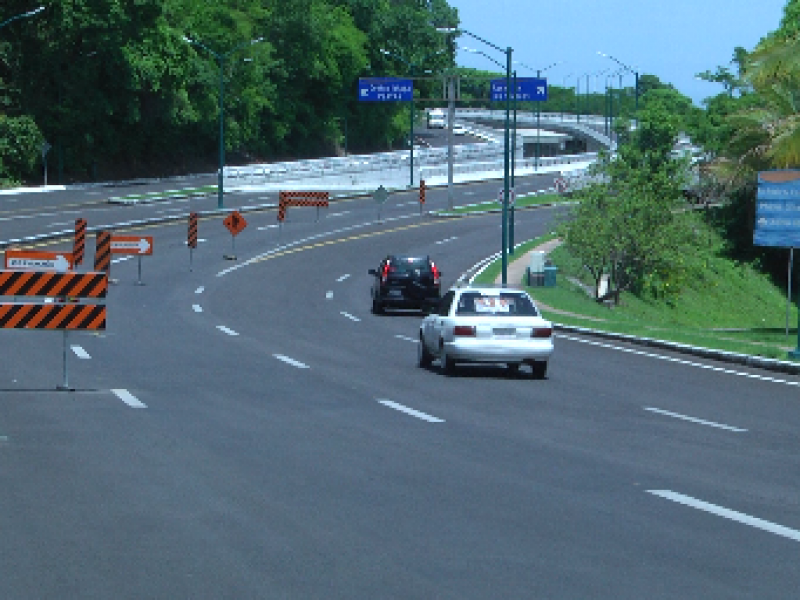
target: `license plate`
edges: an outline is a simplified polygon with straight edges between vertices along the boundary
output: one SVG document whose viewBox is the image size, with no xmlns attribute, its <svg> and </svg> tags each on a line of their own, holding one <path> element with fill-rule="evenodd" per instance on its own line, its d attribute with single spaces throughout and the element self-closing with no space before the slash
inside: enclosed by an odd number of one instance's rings
<svg viewBox="0 0 800 600">
<path fill-rule="evenodd" d="M 396 289 L 390 289 L 389 292 L 389 296 L 396 297 L 402 296 L 402 290 Z"/>
<path fill-rule="evenodd" d="M 498 336 L 508 337 L 516 335 L 516 328 L 493 328 L 493 335 Z"/>
</svg>

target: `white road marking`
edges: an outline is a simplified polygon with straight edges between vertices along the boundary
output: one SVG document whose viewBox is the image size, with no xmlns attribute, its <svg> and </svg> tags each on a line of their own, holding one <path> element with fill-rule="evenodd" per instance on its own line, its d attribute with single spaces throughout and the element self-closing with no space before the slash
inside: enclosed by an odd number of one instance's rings
<svg viewBox="0 0 800 600">
<path fill-rule="evenodd" d="M 271 224 L 273 225 L 270 225 L 258 227 L 257 228 L 258 231 L 262 231 L 279 227 L 279 225 L 275 224 Z"/>
<path fill-rule="evenodd" d="M 332 299 L 334 295 L 333 291 L 327 291 L 326 294 L 326 299 Z"/>
<path fill-rule="evenodd" d="M 201 306 L 197 304 L 193 304 L 192 307 L 193 311 L 197 313 L 199 313 L 203 312 L 203 310 Z"/>
<path fill-rule="evenodd" d="M 67 226 L 74 225 L 74 223 L 68 222 L 59 222 L 57 223 L 52 223 L 48 226 L 51 227 L 62 227 Z"/>
<path fill-rule="evenodd" d="M 734 432 L 747 432 L 748 430 L 704 420 L 668 411 L 650 407 L 644 407 L 644 410 L 655 413 L 683 420 L 702 425 L 726 430 Z"/>
<path fill-rule="evenodd" d="M 77 345 L 71 345 L 72 350 L 78 358 L 85 359 L 91 359 L 91 357 L 81 346 Z"/>
<path fill-rule="evenodd" d="M 305 369 L 309 368 L 309 366 L 303 363 L 290 358 L 284 355 L 278 354 L 273 354 L 274 358 L 275 358 L 290 365 L 298 368 Z"/>
<path fill-rule="evenodd" d="M 350 276 L 350 274 L 345 274 L 336 279 L 337 282 L 342 282 L 349 278 Z"/>
<path fill-rule="evenodd" d="M 800 531 L 796 530 L 739 512 L 735 511 L 668 490 L 646 490 L 650 494 L 700 510 L 753 527 L 800 542 Z"/>
<path fill-rule="evenodd" d="M 388 400 L 378 400 L 379 403 L 383 405 L 428 422 L 435 423 L 440 423 L 445 422 L 444 420 L 410 408 L 395 402 Z"/>
<path fill-rule="evenodd" d="M 631 348 L 624 348 L 601 342 L 590 340 L 586 340 L 568 335 L 561 334 L 557 334 L 557 337 L 577 342 L 615 350 L 627 353 L 670 362 L 683 365 L 712 371 L 720 373 L 734 375 L 762 381 L 777 383 L 791 386 L 800 387 L 800 382 L 790 381 L 752 373 L 748 373 L 701 363 L 693 361 L 642 351 Z"/>
<path fill-rule="evenodd" d="M 129 406 L 133 408 L 146 408 L 146 405 L 140 401 L 128 391 L 125 389 L 112 389 L 111 391 L 122 401 Z"/>
<path fill-rule="evenodd" d="M 438 245 L 444 244 L 459 239 L 455 236 L 442 240 L 436 241 L 435 244 Z"/>
<path fill-rule="evenodd" d="M 217 329 L 228 335 L 233 336 L 237 336 L 240 335 L 236 332 L 224 326 L 218 324 Z"/>
<path fill-rule="evenodd" d="M 341 211 L 343 212 L 339 212 L 333 213 L 328 215 L 329 218 L 333 217 L 337 217 L 344 216 L 350 213 L 352 211 Z"/>
<path fill-rule="evenodd" d="M 195 294 L 199 294 L 203 293 L 204 289 L 204 286 L 200 286 L 195 290 Z"/>
<path fill-rule="evenodd" d="M 414 338 L 398 334 L 398 335 L 393 336 L 398 339 L 415 343 L 418 343 L 419 340 L 416 338 Z"/>
<path fill-rule="evenodd" d="M 356 322 L 360 322 L 362 320 L 361 319 L 351 314 L 341 310 L 340 314 L 351 320 Z"/>
<path fill-rule="evenodd" d="M 134 256 L 123 256 L 125 257 L 118 258 L 111 261 L 112 264 L 117 263 L 123 262 L 131 259 Z"/>
</svg>

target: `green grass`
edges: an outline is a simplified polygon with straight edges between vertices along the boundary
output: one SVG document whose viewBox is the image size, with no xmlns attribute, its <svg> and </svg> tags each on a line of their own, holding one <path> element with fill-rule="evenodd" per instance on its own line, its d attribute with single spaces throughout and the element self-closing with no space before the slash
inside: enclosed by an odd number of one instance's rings
<svg viewBox="0 0 800 600">
<path fill-rule="evenodd" d="M 591 285 L 577 262 L 562 246 L 551 252 L 548 257 L 559 268 L 556 287 L 525 287 L 542 306 L 543 315 L 557 323 L 662 340 L 750 355 L 786 360 L 788 351 L 796 349 L 798 344 L 797 325 L 797 305 L 791 304 L 787 323 L 787 301 L 785 292 L 774 286 L 768 278 L 745 264 L 736 264 L 718 256 L 704 257 L 699 277 L 686 282 L 681 293 L 668 300 L 643 299 L 623 291 L 619 306 L 600 305 L 585 290 L 586 283 Z M 500 261 L 496 261 L 476 278 L 476 283 L 492 283 L 501 271 Z M 554 236 L 533 239 L 519 246 L 510 261 Z M 524 286 L 524 281 L 508 283 Z"/>
</svg>

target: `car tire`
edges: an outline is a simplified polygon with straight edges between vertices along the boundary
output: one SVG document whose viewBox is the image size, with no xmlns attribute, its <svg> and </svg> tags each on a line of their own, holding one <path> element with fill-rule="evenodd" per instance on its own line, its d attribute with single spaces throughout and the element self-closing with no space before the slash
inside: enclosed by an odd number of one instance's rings
<svg viewBox="0 0 800 600">
<path fill-rule="evenodd" d="M 385 313 L 384 308 L 382 304 L 376 299 L 373 298 L 372 303 L 372 313 L 376 315 L 381 315 Z"/>
<path fill-rule="evenodd" d="M 418 366 L 421 368 L 429 368 L 433 360 L 433 355 L 429 351 L 426 346 L 423 340 L 422 335 L 420 335 L 418 350 Z"/>
<path fill-rule="evenodd" d="M 546 361 L 537 361 L 530 364 L 533 372 L 533 377 L 540 380 L 545 378 L 547 372 L 548 362 Z"/>
<path fill-rule="evenodd" d="M 451 376 L 455 374 L 455 363 L 454 359 L 447 354 L 443 343 L 441 343 L 440 348 L 441 348 L 440 357 L 440 363 L 444 373 Z"/>
</svg>

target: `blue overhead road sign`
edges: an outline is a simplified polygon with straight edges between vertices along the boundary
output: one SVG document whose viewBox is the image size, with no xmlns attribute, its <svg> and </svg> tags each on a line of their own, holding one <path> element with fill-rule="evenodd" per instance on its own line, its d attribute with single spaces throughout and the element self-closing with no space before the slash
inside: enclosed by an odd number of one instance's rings
<svg viewBox="0 0 800 600">
<path fill-rule="evenodd" d="M 360 78 L 358 97 L 359 101 L 413 101 L 413 82 L 411 79 L 391 78 Z"/>
<path fill-rule="evenodd" d="M 756 221 L 754 231 L 754 245 L 795 248 L 800 247 L 800 170 L 789 169 L 759 172 L 756 202 Z"/>
<path fill-rule="evenodd" d="M 544 78 L 516 78 L 517 90 L 516 101 L 547 101 L 547 80 Z M 490 101 L 505 101 L 507 96 L 505 79 L 492 79 L 490 87 Z"/>
</svg>

